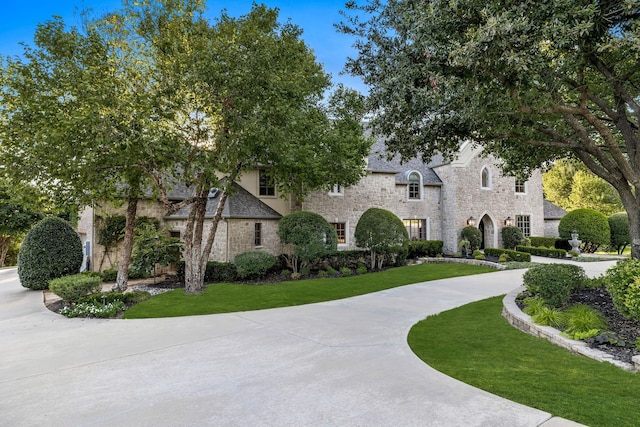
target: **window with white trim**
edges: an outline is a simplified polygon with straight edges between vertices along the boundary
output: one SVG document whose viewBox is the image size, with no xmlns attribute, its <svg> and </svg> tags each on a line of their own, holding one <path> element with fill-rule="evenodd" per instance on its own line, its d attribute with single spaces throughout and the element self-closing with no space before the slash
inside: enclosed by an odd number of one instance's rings
<svg viewBox="0 0 640 427">
<path fill-rule="evenodd" d="M 516 227 L 520 228 L 520 229 L 525 237 L 530 237 L 531 235 L 531 220 L 529 215 L 516 215 Z"/>
<path fill-rule="evenodd" d="M 526 180 L 516 178 L 515 185 L 515 192 L 519 194 L 525 194 L 526 192 Z"/>
<path fill-rule="evenodd" d="M 404 219 L 403 222 L 407 230 L 410 240 L 426 240 L 426 219 Z"/>
<path fill-rule="evenodd" d="M 422 198 L 421 190 L 422 186 L 420 173 L 416 172 L 411 172 L 408 177 L 408 200 L 421 200 Z"/>
<path fill-rule="evenodd" d="M 346 236 L 346 223 L 342 222 L 338 223 L 332 223 L 337 235 L 337 243 L 340 244 L 345 244 L 347 243 Z"/>
<path fill-rule="evenodd" d="M 264 169 L 259 169 L 259 196 L 275 196 L 275 186 L 273 183 L 273 179 L 268 175 Z"/>
<path fill-rule="evenodd" d="M 334 195 L 334 196 L 338 195 L 340 196 L 344 195 L 344 188 L 342 185 L 338 184 L 334 184 L 330 191 L 329 190 L 329 195 Z"/>
<path fill-rule="evenodd" d="M 490 169 L 486 166 L 482 168 L 481 175 L 481 187 L 484 189 L 490 189 L 492 184 L 491 181 L 491 173 Z"/>
</svg>

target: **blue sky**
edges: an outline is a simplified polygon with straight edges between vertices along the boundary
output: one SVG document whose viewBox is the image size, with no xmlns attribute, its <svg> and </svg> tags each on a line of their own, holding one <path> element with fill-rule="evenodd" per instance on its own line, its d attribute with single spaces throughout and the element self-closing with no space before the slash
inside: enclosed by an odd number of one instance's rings
<svg viewBox="0 0 640 427">
<path fill-rule="evenodd" d="M 318 60 L 331 75 L 334 83 L 341 82 L 346 86 L 366 93 L 366 88 L 358 78 L 339 74 L 348 56 L 355 56 L 355 52 L 351 46 L 354 41 L 352 37 L 335 32 L 334 24 L 341 21 L 339 10 L 344 9 L 345 0 L 266 0 L 262 2 L 271 7 L 280 8 L 280 22 L 289 20 L 303 29 L 302 39 L 313 49 Z M 121 0 L 3 0 L 2 12 L 0 16 L 0 55 L 7 56 L 19 55 L 23 52 L 19 42 L 32 44 L 34 31 L 38 23 L 48 20 L 54 15 L 60 15 L 68 25 L 77 25 L 79 21 L 77 8 L 92 8 L 97 14 L 120 8 Z M 252 4 L 251 0 L 232 0 L 224 1 L 208 0 L 206 16 L 212 19 L 219 16 L 221 10 L 225 8 L 230 16 L 240 16 L 249 12 Z"/>
</svg>

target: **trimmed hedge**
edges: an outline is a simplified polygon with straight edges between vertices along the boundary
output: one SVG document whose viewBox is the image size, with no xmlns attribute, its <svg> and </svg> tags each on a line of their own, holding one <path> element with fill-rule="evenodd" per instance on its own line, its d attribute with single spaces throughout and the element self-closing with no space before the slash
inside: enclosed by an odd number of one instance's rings
<svg viewBox="0 0 640 427">
<path fill-rule="evenodd" d="M 596 251 L 600 245 L 608 245 L 610 242 L 610 232 L 609 223 L 605 215 L 595 210 L 583 208 L 585 209 L 577 209 L 566 214 L 560 221 L 558 228 L 560 238 L 566 240 L 571 239 L 571 234 L 574 230 L 579 234 L 579 238 L 582 242 L 581 250 L 588 253 L 592 253 Z"/>
<path fill-rule="evenodd" d="M 424 257 L 435 257 L 442 254 L 443 244 L 443 240 L 426 240 L 422 241 L 409 241 L 408 248 L 408 254 L 407 258 L 411 259 L 415 258 Z"/>
<path fill-rule="evenodd" d="M 622 254 L 626 246 L 630 244 L 630 232 L 628 215 L 624 212 L 614 214 L 608 217 L 608 221 L 610 229 L 610 246 L 616 250 L 618 254 Z"/>
<path fill-rule="evenodd" d="M 265 276 L 269 270 L 275 266 L 276 262 L 276 257 L 269 253 L 261 251 L 250 251 L 239 254 L 235 257 L 233 263 L 235 264 L 237 272 L 239 278 L 243 279 L 250 278 L 261 278 Z"/>
<path fill-rule="evenodd" d="M 536 247 L 541 248 L 539 247 L 552 248 L 557 248 L 556 245 L 556 241 L 559 239 L 552 237 L 537 237 L 531 236 L 529 238 L 532 247 Z"/>
<path fill-rule="evenodd" d="M 500 257 L 500 255 L 505 254 L 509 257 L 511 261 L 526 262 L 531 262 L 531 256 L 529 253 L 521 252 L 513 250 L 496 248 L 485 248 L 484 251 L 485 255 L 489 256 Z"/>
<path fill-rule="evenodd" d="M 225 283 L 237 281 L 239 277 L 238 276 L 236 266 L 232 263 L 225 263 L 213 261 L 209 261 L 206 267 L 204 280 L 204 284 L 225 282 Z M 178 282 L 184 284 L 185 278 L 185 263 L 183 260 L 176 264 L 176 271 Z"/>
<path fill-rule="evenodd" d="M 102 279 L 99 274 L 91 274 L 81 273 L 77 274 L 58 278 L 49 281 L 49 290 L 62 298 L 65 302 L 70 303 L 76 302 L 81 298 L 89 294 L 101 291 Z"/>
<path fill-rule="evenodd" d="M 517 246 L 517 251 L 529 253 L 533 255 L 552 258 L 565 258 L 568 251 L 561 249 L 552 249 L 544 247 L 522 246 Z"/>
<path fill-rule="evenodd" d="M 18 259 L 18 273 L 22 286 L 30 289 L 39 290 L 48 289 L 49 280 L 79 272 L 83 259 L 83 253 L 82 244 L 79 236 L 67 221 L 57 217 L 48 217 L 36 224 L 27 234 L 20 249 Z"/>
</svg>

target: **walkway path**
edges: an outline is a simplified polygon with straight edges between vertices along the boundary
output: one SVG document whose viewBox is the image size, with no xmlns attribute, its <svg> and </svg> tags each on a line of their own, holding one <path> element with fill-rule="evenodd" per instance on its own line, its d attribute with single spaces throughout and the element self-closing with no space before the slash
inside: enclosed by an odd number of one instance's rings
<svg viewBox="0 0 640 427">
<path fill-rule="evenodd" d="M 68 319 L 47 310 L 42 303 L 42 293 L 26 290 L 19 285 L 15 269 L 0 269 L 0 426 L 436 426 L 482 426 L 501 427 L 566 425 L 543 412 L 514 403 L 449 378 L 424 364 L 410 350 L 405 340 L 410 327 L 425 316 L 512 290 L 521 283 L 522 270 L 427 282 L 342 300 L 295 307 L 229 314 L 146 320 L 124 320 Z M 592 274 L 604 271 L 612 262 L 583 264 Z"/>
</svg>

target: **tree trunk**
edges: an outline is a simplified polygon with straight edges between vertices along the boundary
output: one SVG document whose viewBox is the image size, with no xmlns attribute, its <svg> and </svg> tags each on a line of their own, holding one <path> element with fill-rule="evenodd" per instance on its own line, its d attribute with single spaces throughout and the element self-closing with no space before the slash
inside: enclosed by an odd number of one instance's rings
<svg viewBox="0 0 640 427">
<path fill-rule="evenodd" d="M 200 294 L 204 289 L 204 273 L 206 270 L 206 259 L 203 267 L 202 252 L 201 248 L 202 244 L 202 235 L 203 227 L 206 211 L 207 197 L 208 191 L 199 191 L 191 205 L 185 231 L 185 251 L 184 255 L 185 263 L 185 293 L 190 294 Z"/>
<path fill-rule="evenodd" d="M 0 267 L 3 267 L 6 257 L 7 254 L 10 248 L 13 241 L 13 236 L 7 235 L 0 235 Z"/>
<path fill-rule="evenodd" d="M 133 245 L 135 230 L 135 223 L 137 211 L 138 197 L 132 197 L 128 199 L 126 215 L 125 232 L 123 242 L 123 248 L 120 261 L 119 262 L 116 283 L 112 290 L 119 292 L 123 292 L 127 289 L 129 265 L 130 263 Z"/>
<path fill-rule="evenodd" d="M 628 215 L 629 221 L 629 228 L 631 252 L 631 257 L 636 259 L 640 259 L 640 207 L 637 202 L 634 206 L 625 206 Z"/>
</svg>

